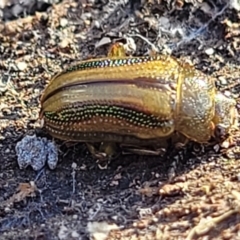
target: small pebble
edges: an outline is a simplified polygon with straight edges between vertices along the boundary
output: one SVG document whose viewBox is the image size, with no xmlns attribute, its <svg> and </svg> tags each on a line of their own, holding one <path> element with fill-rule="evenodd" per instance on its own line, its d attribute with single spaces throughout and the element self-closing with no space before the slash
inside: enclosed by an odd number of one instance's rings
<svg viewBox="0 0 240 240">
<path fill-rule="evenodd" d="M 221 85 L 227 85 L 228 83 L 228 82 L 224 76 L 222 76 L 218 77 L 218 78 L 221 83 Z"/>
<path fill-rule="evenodd" d="M 27 67 L 27 63 L 25 62 L 19 62 L 18 61 L 17 66 L 20 71 L 24 71 Z"/>
<path fill-rule="evenodd" d="M 64 28 L 65 27 L 68 25 L 68 20 L 65 18 L 61 18 L 60 21 L 60 26 Z"/>
<path fill-rule="evenodd" d="M 72 231 L 71 236 L 72 237 L 74 238 L 78 238 L 78 240 L 80 235 L 75 231 Z"/>
<path fill-rule="evenodd" d="M 71 42 L 70 39 L 66 38 L 65 38 L 59 43 L 59 47 L 62 49 L 63 49 L 69 46 L 70 42 Z"/>
<path fill-rule="evenodd" d="M 240 1 L 238 0 L 230 0 L 229 3 L 229 7 L 235 9 L 236 11 L 240 11 Z"/>
<path fill-rule="evenodd" d="M 214 49 L 213 48 L 209 48 L 205 50 L 205 53 L 208 55 L 212 55 L 214 53 Z"/>
<path fill-rule="evenodd" d="M 164 26 L 166 30 L 167 29 L 170 28 L 170 24 L 171 26 L 169 18 L 165 17 L 160 17 L 158 21 L 159 25 Z"/>
<path fill-rule="evenodd" d="M 6 5 L 7 7 L 8 1 L 8 0 L 0 0 L 0 8 L 3 9 Z"/>
</svg>

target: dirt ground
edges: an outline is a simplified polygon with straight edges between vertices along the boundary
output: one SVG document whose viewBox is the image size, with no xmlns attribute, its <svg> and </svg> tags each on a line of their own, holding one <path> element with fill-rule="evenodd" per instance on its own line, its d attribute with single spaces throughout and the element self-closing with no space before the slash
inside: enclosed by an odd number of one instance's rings
<svg viewBox="0 0 240 240">
<path fill-rule="evenodd" d="M 95 160 L 91 158 L 84 144 L 68 146 L 46 134 L 39 126 L 38 116 L 40 108 L 40 97 L 44 88 L 52 76 L 68 65 L 78 60 L 105 55 L 111 43 L 118 41 L 123 42 L 131 55 L 146 55 L 152 50 L 171 55 L 191 63 L 198 69 L 216 78 L 216 87 L 225 94 L 235 99 L 239 103 L 240 77 L 240 1 L 148 0 L 103 1 L 95 0 L 74 1 L 64 0 L 57 3 L 29 9 L 29 5 L 15 7 L 17 0 L 10 7 L 1 2 L 2 21 L 0 23 L 0 99 L 0 130 L 0 239 L 126 239 L 240 239 L 240 132 L 237 130 L 232 133 L 233 142 L 210 146 L 190 143 L 181 150 L 168 150 L 164 157 L 126 155 L 113 160 L 106 169 L 100 169 Z M 15 146 L 24 136 L 33 134 L 55 141 L 59 151 L 59 162 L 55 170 L 50 170 L 47 166 L 39 173 L 30 168 L 19 169 Z"/>
</svg>

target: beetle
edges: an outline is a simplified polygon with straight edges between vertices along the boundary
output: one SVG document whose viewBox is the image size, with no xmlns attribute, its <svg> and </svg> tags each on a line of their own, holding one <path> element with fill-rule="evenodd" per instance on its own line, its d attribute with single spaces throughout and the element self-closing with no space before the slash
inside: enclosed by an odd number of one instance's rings
<svg viewBox="0 0 240 240">
<path fill-rule="evenodd" d="M 225 96 L 216 90 L 213 78 L 197 70 L 188 64 L 169 56 L 156 55 L 139 57 L 129 57 L 125 55 L 123 47 L 116 43 L 111 48 L 107 57 L 81 61 L 67 68 L 52 78 L 41 97 L 41 111 L 40 116 L 47 131 L 53 136 L 62 140 L 82 142 L 87 142 L 91 152 L 96 153 L 93 146 L 94 143 L 101 143 L 102 148 L 105 155 L 111 155 L 113 151 L 107 146 L 117 143 L 124 145 L 143 146 L 154 144 L 159 144 L 176 132 L 195 142 L 206 143 L 213 137 L 217 139 L 223 139 L 238 123 L 237 116 L 236 101 Z"/>
</svg>

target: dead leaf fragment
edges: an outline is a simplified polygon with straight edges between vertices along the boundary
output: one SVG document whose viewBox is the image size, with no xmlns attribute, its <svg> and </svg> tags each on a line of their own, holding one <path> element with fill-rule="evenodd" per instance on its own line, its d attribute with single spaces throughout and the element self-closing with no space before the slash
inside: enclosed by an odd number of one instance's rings
<svg viewBox="0 0 240 240">
<path fill-rule="evenodd" d="M 29 182 L 31 183 L 20 183 L 17 189 L 15 194 L 8 200 L 8 204 L 9 203 L 11 204 L 15 202 L 19 202 L 23 200 L 28 197 L 32 197 L 36 196 L 37 187 L 33 181 Z"/>
</svg>

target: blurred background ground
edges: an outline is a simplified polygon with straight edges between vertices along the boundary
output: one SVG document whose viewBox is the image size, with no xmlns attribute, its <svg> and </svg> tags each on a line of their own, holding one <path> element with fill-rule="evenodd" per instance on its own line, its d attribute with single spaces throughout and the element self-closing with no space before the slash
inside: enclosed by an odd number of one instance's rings
<svg viewBox="0 0 240 240">
<path fill-rule="evenodd" d="M 34 134 L 51 138 L 39 129 L 38 117 L 39 111 L 39 98 L 50 77 L 67 65 L 81 59 L 105 55 L 111 43 L 118 41 L 123 42 L 130 55 L 146 55 L 152 50 L 171 55 L 191 63 L 197 68 L 216 77 L 216 87 L 225 94 L 236 99 L 239 107 L 240 71 L 240 3 L 236 0 L 231 1 L 219 0 L 213 1 L 195 0 L 124 0 L 118 1 L 108 0 L 57 1 L 19 0 L 0 0 L 0 13 L 0 127 L 1 131 L 0 152 L 0 239 L 240 239 L 240 196 L 239 149 L 240 141 L 239 130 L 233 134 L 234 143 L 230 146 L 222 149 L 218 145 L 206 146 L 191 143 L 180 151 L 170 151 L 163 157 L 121 156 L 110 163 L 107 169 L 100 169 L 82 144 L 66 147 L 62 141 L 56 141 L 59 151 L 59 164 L 55 170 L 49 170 L 47 166 L 42 172 L 36 172 L 29 168 L 21 171 L 18 166 L 15 146 L 24 136 Z"/>
</svg>

